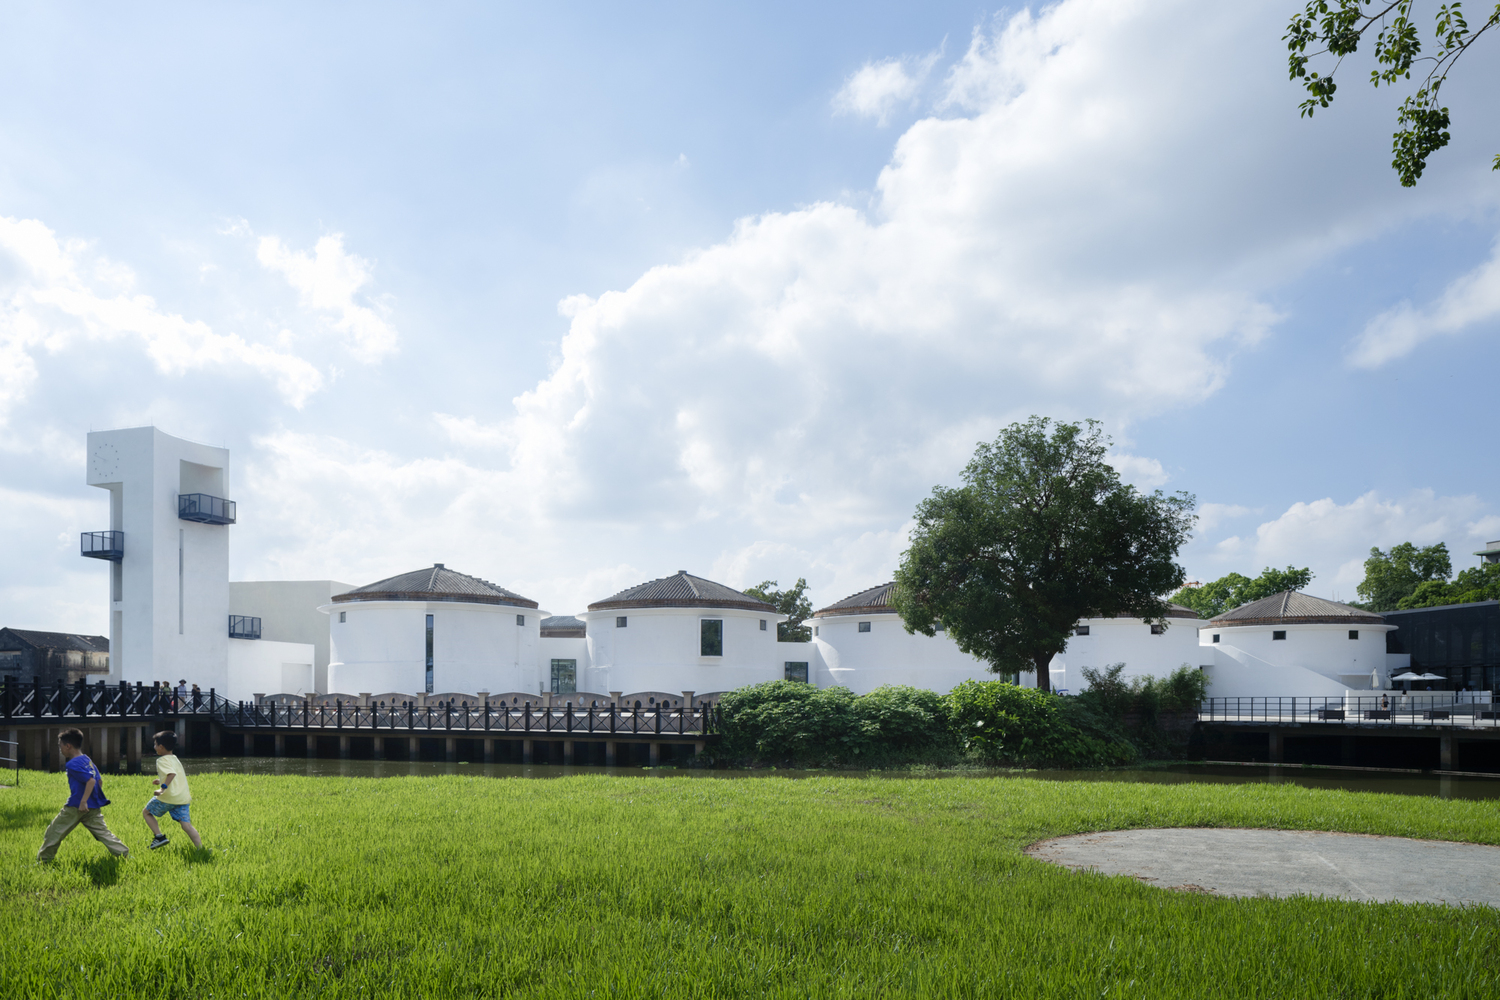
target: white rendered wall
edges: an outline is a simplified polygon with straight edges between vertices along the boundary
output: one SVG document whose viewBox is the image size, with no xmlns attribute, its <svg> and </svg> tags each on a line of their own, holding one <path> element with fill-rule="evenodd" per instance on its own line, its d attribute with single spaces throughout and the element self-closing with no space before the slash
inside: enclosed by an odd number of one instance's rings
<svg viewBox="0 0 1500 1000">
<path fill-rule="evenodd" d="M 739 609 L 643 608 L 586 612 L 589 668 L 586 675 L 580 660 L 579 689 L 605 692 L 668 691 L 716 692 L 781 678 L 784 670 L 777 658 L 776 624 L 787 616 Z M 723 619 L 723 656 L 701 657 L 701 619 L 705 618 Z M 616 617 L 626 617 L 626 628 L 616 627 Z M 765 631 L 758 623 L 766 621 Z"/>
<path fill-rule="evenodd" d="M 547 612 L 515 606 L 436 601 L 352 601 L 324 605 L 320 610 L 330 615 L 330 661 L 327 681 L 330 692 L 402 692 L 418 694 L 425 693 L 426 615 L 434 615 L 434 678 L 432 692 L 537 691 L 539 681 L 540 620 Z M 517 615 L 524 616 L 524 625 L 517 625 Z"/>
<path fill-rule="evenodd" d="M 899 614 L 886 613 L 814 618 L 809 622 L 816 630 L 812 643 L 819 651 L 816 675 L 811 679 L 819 687 L 844 686 L 862 695 L 887 684 L 906 685 L 945 693 L 966 680 L 997 680 L 985 663 L 963 652 L 944 632 L 932 637 L 906 632 Z M 858 632 L 859 622 L 870 622 L 870 632 Z"/>
<path fill-rule="evenodd" d="M 1371 691 L 1371 670 L 1380 672 L 1381 689 L 1390 688 L 1385 635 L 1395 627 L 1362 623 L 1355 628 L 1360 638 L 1349 640 L 1349 624 L 1272 625 L 1202 628 L 1199 642 L 1214 655 L 1213 665 L 1207 668 L 1210 697 L 1341 696 L 1347 691 Z M 1286 640 L 1272 639 L 1273 631 L 1285 631 Z M 1212 641 L 1214 633 L 1220 636 L 1218 644 Z"/>
<path fill-rule="evenodd" d="M 313 644 L 260 640 L 228 639 L 228 686 L 216 692 L 234 701 L 252 702 L 254 694 L 309 694 L 313 675 L 314 649 Z"/>
<path fill-rule="evenodd" d="M 541 689 L 520 687 L 516 688 L 492 689 L 497 692 L 504 690 L 545 693 L 550 686 L 551 659 L 570 659 L 576 661 L 575 687 L 577 691 L 601 693 L 608 693 L 608 689 L 588 685 L 589 652 L 587 639 L 579 637 L 540 637 L 538 649 L 537 682 Z"/>
<path fill-rule="evenodd" d="M 1116 663 L 1126 664 L 1121 676 L 1128 680 L 1144 676 L 1165 677 L 1184 664 L 1195 668 L 1213 662 L 1212 655 L 1200 648 L 1198 627 L 1203 623 L 1200 619 L 1170 618 L 1161 634 L 1152 635 L 1149 623 L 1133 618 L 1092 618 L 1078 621 L 1078 626 L 1089 626 L 1089 636 L 1071 636 L 1064 651 L 1052 660 L 1050 674 L 1053 690 L 1079 693 L 1088 687 L 1082 673 L 1084 667 L 1101 670 Z"/>
<path fill-rule="evenodd" d="M 124 531 L 124 557 L 120 563 L 101 562 L 101 571 L 110 575 L 110 681 L 186 681 L 222 691 L 227 685 L 228 653 L 228 549 L 231 526 L 188 522 L 177 518 L 179 493 L 205 493 L 230 500 L 229 451 L 175 438 L 150 427 L 88 433 L 87 483 L 110 491 L 109 521 L 83 529 Z"/>
<path fill-rule="evenodd" d="M 229 614 L 262 618 L 261 639 L 282 642 L 309 643 L 314 646 L 314 677 L 308 692 L 327 692 L 335 689 L 327 687 L 327 670 L 330 659 L 330 618 L 318 609 L 323 605 L 329 604 L 333 596 L 353 589 L 353 585 L 327 580 L 307 581 L 260 581 L 230 582 L 229 587 Z"/>
</svg>

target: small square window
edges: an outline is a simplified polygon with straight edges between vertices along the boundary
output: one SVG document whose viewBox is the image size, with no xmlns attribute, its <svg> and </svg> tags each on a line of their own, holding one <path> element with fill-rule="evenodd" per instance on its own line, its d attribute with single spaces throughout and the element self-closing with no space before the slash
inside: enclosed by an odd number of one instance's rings
<svg viewBox="0 0 1500 1000">
<path fill-rule="evenodd" d="M 1216 633 L 1212 634 L 1211 643 L 1220 643 L 1220 634 Z"/>
<path fill-rule="evenodd" d="M 516 615 L 516 622 L 517 626 L 524 626 L 526 622 L 525 615 Z"/>
<path fill-rule="evenodd" d="M 339 614 L 339 622 L 344 624 L 347 620 L 347 612 L 341 611 Z"/>
<path fill-rule="evenodd" d="M 784 679 L 788 681 L 807 683 L 809 678 L 809 664 L 805 662 L 796 662 L 786 661 L 784 665 Z"/>
<path fill-rule="evenodd" d="M 1286 631 L 1280 630 L 1274 630 L 1272 636 L 1272 640 L 1286 640 Z"/>
<path fill-rule="evenodd" d="M 819 626 L 813 626 L 813 634 L 815 637 L 819 635 Z"/>
<path fill-rule="evenodd" d="M 1150 624 L 1150 634 L 1155 635 L 1159 635 L 1164 634 L 1164 626 L 1160 624 Z"/>
<path fill-rule="evenodd" d="M 759 629 L 762 631 L 767 631 L 767 620 L 761 619 L 759 622 Z"/>
<path fill-rule="evenodd" d="M 617 628 L 623 628 L 627 627 L 627 616 L 617 616 L 615 620 Z"/>
<path fill-rule="evenodd" d="M 1074 632 L 1076 636 L 1090 636 L 1090 626 L 1083 625 L 1081 626 L 1076 626 Z"/>
<path fill-rule="evenodd" d="M 1359 630 L 1348 630 L 1348 639 L 1353 640 L 1359 640 Z"/>
<path fill-rule="evenodd" d="M 858 622 L 858 632 L 863 633 L 869 633 L 871 630 L 871 622 Z"/>
</svg>

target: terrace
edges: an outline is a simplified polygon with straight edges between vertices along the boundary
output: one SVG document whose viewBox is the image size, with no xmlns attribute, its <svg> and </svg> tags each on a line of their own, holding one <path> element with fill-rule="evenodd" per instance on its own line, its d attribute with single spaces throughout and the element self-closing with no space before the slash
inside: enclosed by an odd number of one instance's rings
<svg viewBox="0 0 1500 1000">
<path fill-rule="evenodd" d="M 178 515 L 179 519 L 208 524 L 225 525 L 236 523 L 237 504 L 233 501 L 200 493 L 178 495 Z"/>
<path fill-rule="evenodd" d="M 123 559 L 124 531 L 96 531 L 80 533 L 80 554 L 85 557 L 108 560 L 117 562 Z"/>
</svg>

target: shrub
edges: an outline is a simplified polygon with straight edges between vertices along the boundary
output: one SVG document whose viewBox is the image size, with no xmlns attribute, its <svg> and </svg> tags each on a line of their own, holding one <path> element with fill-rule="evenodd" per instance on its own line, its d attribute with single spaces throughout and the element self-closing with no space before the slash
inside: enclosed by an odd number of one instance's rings
<svg viewBox="0 0 1500 1000">
<path fill-rule="evenodd" d="M 952 755 L 957 748 L 949 722 L 949 701 L 933 691 L 908 686 L 886 685 L 856 699 L 855 709 L 871 741 L 869 753 L 872 758 L 922 759 L 927 760 Z"/>
<path fill-rule="evenodd" d="M 1024 688 L 1002 681 L 965 681 L 948 695 L 953 730 L 965 751 L 988 762 L 1015 764 L 1058 764 L 1066 766 L 1101 766 L 1128 762 L 1136 757 L 1133 748 L 1121 741 L 1087 733 L 1064 718 L 1063 699 L 1048 692 Z"/>
<path fill-rule="evenodd" d="M 747 686 L 727 693 L 720 701 L 720 719 L 724 737 L 719 752 L 726 759 L 762 762 L 820 764 L 856 762 L 871 746 L 870 734 L 855 707 L 856 698 L 846 687 L 819 689 L 805 683 L 782 680 Z"/>
</svg>

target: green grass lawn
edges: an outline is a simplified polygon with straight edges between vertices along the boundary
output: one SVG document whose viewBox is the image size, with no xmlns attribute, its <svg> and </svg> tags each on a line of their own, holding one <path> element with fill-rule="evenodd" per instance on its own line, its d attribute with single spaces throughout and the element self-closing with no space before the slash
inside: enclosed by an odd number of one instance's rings
<svg viewBox="0 0 1500 1000">
<path fill-rule="evenodd" d="M 195 775 L 193 814 L 206 846 L 197 853 L 172 822 L 170 847 L 150 853 L 139 809 L 150 792 L 148 778 L 107 778 L 109 825 L 133 848 L 129 860 L 113 862 L 82 828 L 73 832 L 51 868 L 34 863 L 42 831 L 66 793 L 63 777 L 27 773 L 24 788 L 0 791 L 0 990 L 6 997 L 546 996 L 551 997 L 1500 997 L 1500 911 L 1331 901 L 1225 899 L 1153 889 L 1129 879 L 1070 873 L 1025 858 L 1022 847 L 1046 836 L 1112 828 L 1191 825 L 1305 828 L 1500 843 L 1500 804 L 1257 785 L 1155 785 L 982 778 L 747 780 L 581 776 L 554 781 L 454 777 L 368 779 Z"/>
</svg>

